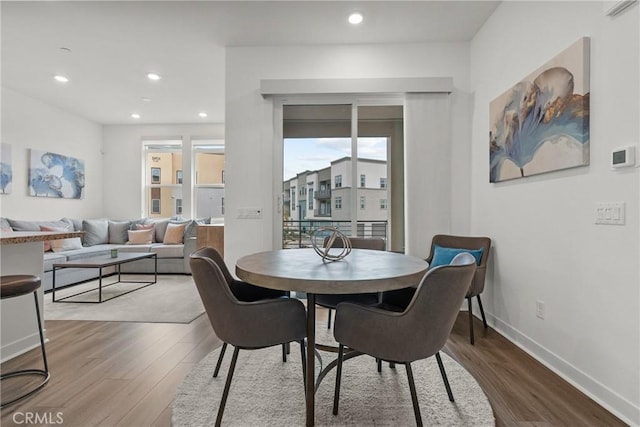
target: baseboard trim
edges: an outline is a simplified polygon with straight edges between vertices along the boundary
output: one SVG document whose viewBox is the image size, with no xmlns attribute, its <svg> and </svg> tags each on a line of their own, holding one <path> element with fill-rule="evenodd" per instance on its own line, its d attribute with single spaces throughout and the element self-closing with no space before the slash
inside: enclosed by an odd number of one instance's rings
<svg viewBox="0 0 640 427">
<path fill-rule="evenodd" d="M 29 351 L 35 348 L 40 348 L 40 338 L 37 330 L 32 334 L 28 335 L 20 339 L 7 344 L 0 349 L 0 363 L 3 363 Z M 42 330 L 45 338 L 45 346 L 48 341 L 46 337 L 46 330 Z"/>
<path fill-rule="evenodd" d="M 487 319 L 495 330 L 521 349 L 541 363 L 627 424 L 632 425 L 640 425 L 640 406 L 636 406 L 630 401 L 575 367 L 565 360 L 500 319 L 485 311 Z"/>
</svg>

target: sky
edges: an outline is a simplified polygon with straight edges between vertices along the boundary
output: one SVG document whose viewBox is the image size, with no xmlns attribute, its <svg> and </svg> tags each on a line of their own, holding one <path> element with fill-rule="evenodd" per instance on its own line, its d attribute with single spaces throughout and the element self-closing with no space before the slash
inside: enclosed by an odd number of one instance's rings
<svg viewBox="0 0 640 427">
<path fill-rule="evenodd" d="M 331 161 L 351 155 L 351 138 L 284 138 L 284 157 L 283 162 L 284 172 L 283 176 L 285 181 L 295 177 L 298 173 L 308 170 L 318 170 L 330 166 Z M 387 138 L 381 137 L 372 137 L 370 138 L 358 138 L 358 157 L 368 159 L 387 160 Z"/>
</svg>

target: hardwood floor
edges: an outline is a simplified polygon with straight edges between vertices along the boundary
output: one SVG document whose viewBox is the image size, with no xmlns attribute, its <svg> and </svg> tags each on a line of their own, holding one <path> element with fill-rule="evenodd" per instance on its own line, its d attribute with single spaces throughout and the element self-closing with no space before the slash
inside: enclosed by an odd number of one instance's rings
<svg viewBox="0 0 640 427">
<path fill-rule="evenodd" d="M 34 396 L 3 409 L 0 420 L 2 426 L 25 425 L 27 413 L 38 414 L 40 422 L 27 425 L 102 426 L 170 426 L 171 406 L 176 387 L 193 366 L 220 343 L 213 333 L 205 315 L 188 324 L 170 324 L 70 321 L 46 321 L 49 342 L 46 349 L 52 374 L 50 382 Z M 445 351 L 460 362 L 478 381 L 492 405 L 498 426 L 622 426 L 626 425 L 490 328 L 485 332 L 480 321 L 474 322 L 476 333 L 475 347 L 469 344 L 467 314 L 461 311 Z M 41 365 L 38 349 L 2 364 L 2 372 Z M 16 383 L 6 379 L 2 384 L 3 401 L 16 389 Z M 318 318 L 326 317 L 326 310 L 318 309 Z"/>
</svg>

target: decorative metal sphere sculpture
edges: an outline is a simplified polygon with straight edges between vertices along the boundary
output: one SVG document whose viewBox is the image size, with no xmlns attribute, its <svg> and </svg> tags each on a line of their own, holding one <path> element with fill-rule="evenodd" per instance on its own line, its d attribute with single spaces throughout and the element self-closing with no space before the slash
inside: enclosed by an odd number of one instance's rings
<svg viewBox="0 0 640 427">
<path fill-rule="evenodd" d="M 323 261 L 329 260 L 330 261 L 337 261 L 342 259 L 349 255 L 351 251 L 351 243 L 348 237 L 346 236 L 335 227 L 320 227 L 312 231 L 311 238 L 312 247 L 318 255 L 322 257 Z M 329 253 L 334 243 L 338 237 L 342 243 L 342 247 L 336 247 L 332 249 L 339 249 L 340 253 Z M 328 237 L 325 245 L 324 243 L 324 237 L 321 232 L 331 231 L 331 233 Z M 318 243 L 318 238 L 322 239 L 320 246 Z"/>
</svg>

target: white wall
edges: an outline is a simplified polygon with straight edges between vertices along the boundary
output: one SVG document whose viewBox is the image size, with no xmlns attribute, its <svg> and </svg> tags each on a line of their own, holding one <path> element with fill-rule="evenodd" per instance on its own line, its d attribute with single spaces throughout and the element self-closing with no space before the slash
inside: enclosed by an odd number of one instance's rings
<svg viewBox="0 0 640 427">
<path fill-rule="evenodd" d="M 275 212 L 275 196 L 273 192 L 273 158 L 277 153 L 272 134 L 262 134 L 263 124 L 273 122 L 271 104 L 260 96 L 260 79 L 367 78 L 417 77 L 453 77 L 455 90 L 452 96 L 452 109 L 454 113 L 452 138 L 455 152 L 468 152 L 468 122 L 469 47 L 467 43 L 439 44 L 377 45 L 232 48 L 227 49 L 226 66 L 226 152 L 227 168 L 226 199 L 228 209 L 225 221 L 225 255 L 231 266 L 239 256 L 273 248 L 273 220 Z M 261 220 L 239 220 L 235 218 L 236 209 L 244 207 L 261 207 L 263 214 Z M 468 206 L 468 179 L 456 180 L 454 204 Z M 469 217 L 468 209 L 456 209 L 455 227 L 468 231 Z M 467 176 L 469 156 L 462 156 L 463 167 L 460 175 Z"/>
<path fill-rule="evenodd" d="M 604 16 L 602 2 L 503 2 L 471 42 L 471 84 L 474 95 L 471 156 L 472 164 L 471 233 L 492 236 L 494 244 L 490 277 L 483 298 L 485 308 L 497 329 L 631 424 L 640 425 L 639 261 L 639 169 L 612 171 L 609 167 L 610 150 L 617 146 L 639 142 L 639 7 L 635 6 L 626 14 L 614 19 Z M 591 157 L 589 166 L 490 185 L 488 157 L 489 102 L 582 36 L 591 36 Z M 594 225 L 596 202 L 626 201 L 626 226 Z M 537 300 L 545 302 L 546 316 L 544 321 L 535 317 Z"/>
<path fill-rule="evenodd" d="M 175 125 L 166 125 L 104 125 L 104 160 L 105 164 L 104 187 L 104 216 L 110 218 L 138 218 L 143 216 L 143 209 L 141 188 L 143 184 L 142 167 L 142 140 L 157 139 L 183 139 L 183 184 L 185 189 L 189 189 L 192 181 L 190 163 L 191 140 L 198 139 L 224 139 L 224 126 L 220 124 L 197 124 Z M 184 192 L 183 193 L 183 216 L 191 217 L 188 202 L 192 197 Z"/>
<path fill-rule="evenodd" d="M 11 194 L 0 196 L 1 216 L 13 219 L 40 220 L 56 220 L 63 217 L 84 218 L 99 217 L 102 213 L 103 192 L 102 185 L 103 161 L 101 152 L 102 148 L 102 126 L 96 123 L 66 112 L 11 90 L 2 87 L 2 142 L 12 145 L 13 181 L 13 189 Z M 84 199 L 66 199 L 35 197 L 28 196 L 28 183 L 29 149 L 43 150 L 78 158 L 85 161 L 85 178 Z"/>
</svg>

